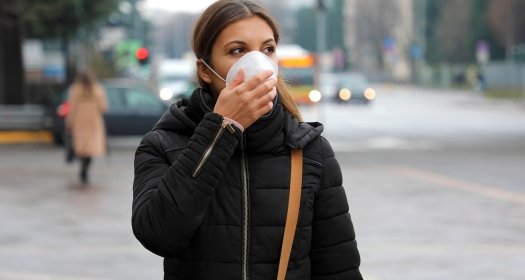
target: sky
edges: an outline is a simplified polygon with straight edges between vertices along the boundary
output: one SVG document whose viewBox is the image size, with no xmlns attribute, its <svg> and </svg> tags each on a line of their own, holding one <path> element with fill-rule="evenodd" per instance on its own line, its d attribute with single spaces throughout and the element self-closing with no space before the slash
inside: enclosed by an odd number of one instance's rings
<svg viewBox="0 0 525 280">
<path fill-rule="evenodd" d="M 179 12 L 196 13 L 200 13 L 217 0 L 145 0 L 143 3 L 143 7 L 147 10 L 161 10 L 169 12 Z M 312 2 L 312 0 L 297 0 L 291 1 L 287 0 L 288 3 L 300 6 Z M 275 1 L 281 1 L 279 0 L 272 0 Z"/>
<path fill-rule="evenodd" d="M 200 13 L 216 0 L 189 0 L 191 1 L 185 0 L 146 0 L 143 5 L 145 9 L 152 10 L 162 10 L 172 12 Z"/>
</svg>

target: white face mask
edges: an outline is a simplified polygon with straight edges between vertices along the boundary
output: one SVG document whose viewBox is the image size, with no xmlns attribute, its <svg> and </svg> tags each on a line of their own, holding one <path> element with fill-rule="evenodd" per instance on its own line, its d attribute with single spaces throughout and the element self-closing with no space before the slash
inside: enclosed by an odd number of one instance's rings
<svg viewBox="0 0 525 280">
<path fill-rule="evenodd" d="M 277 77 L 278 71 L 278 67 L 276 63 L 269 57 L 263 53 L 259 51 L 253 51 L 244 55 L 238 60 L 234 63 L 230 69 L 227 74 L 226 79 L 223 78 L 218 74 L 202 59 L 200 59 L 210 71 L 212 71 L 216 76 L 222 80 L 228 85 L 233 79 L 239 71 L 240 69 L 244 69 L 244 81 L 248 80 L 257 74 L 266 70 L 270 70 L 274 72 L 269 79 Z"/>
</svg>

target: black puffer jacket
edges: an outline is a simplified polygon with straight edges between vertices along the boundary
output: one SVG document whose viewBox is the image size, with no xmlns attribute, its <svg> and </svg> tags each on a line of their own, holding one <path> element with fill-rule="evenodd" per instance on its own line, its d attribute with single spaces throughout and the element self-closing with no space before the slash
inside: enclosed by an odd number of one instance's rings
<svg viewBox="0 0 525 280">
<path fill-rule="evenodd" d="M 242 133 L 222 126 L 222 117 L 212 112 L 214 101 L 211 95 L 201 90 L 196 90 L 190 99 L 179 101 L 162 117 L 153 130 L 144 137 L 136 152 L 133 197 L 132 225 L 135 236 L 150 251 L 164 257 L 165 279 L 242 279 L 263 280 L 276 279 L 287 208 L 290 177 L 290 148 L 302 148 L 304 156 L 302 193 L 299 219 L 286 279 L 362 279 L 359 270 L 360 259 L 342 181 L 340 169 L 329 143 L 320 136 L 323 127 L 318 123 L 299 123 L 286 112 L 277 100 L 273 110 Z"/>
</svg>

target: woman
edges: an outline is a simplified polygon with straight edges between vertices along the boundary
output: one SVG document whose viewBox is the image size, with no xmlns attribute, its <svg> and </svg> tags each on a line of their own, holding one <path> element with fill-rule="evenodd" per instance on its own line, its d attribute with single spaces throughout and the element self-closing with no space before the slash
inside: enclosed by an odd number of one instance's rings
<svg viewBox="0 0 525 280">
<path fill-rule="evenodd" d="M 272 79 L 273 71 L 263 71 L 251 78 L 244 78 L 249 69 L 238 72 L 231 81 L 229 71 L 246 53 L 261 52 L 273 61 L 277 61 L 275 50 L 280 36 L 275 23 L 261 6 L 251 1 L 235 0 L 219 0 L 210 6 L 199 18 L 194 28 L 192 46 L 197 59 L 197 73 L 200 85 L 189 99 L 184 99 L 173 105 L 150 132 L 143 139 L 136 152 L 134 176 L 132 225 L 135 236 L 150 251 L 164 257 L 164 279 L 276 279 L 287 209 L 290 178 L 290 150 L 297 147 L 303 150 L 303 182 L 299 218 L 286 279 L 362 279 L 359 270 L 360 260 L 342 182 L 340 169 L 328 142 L 320 136 L 323 127 L 318 123 L 309 124 L 300 122 L 301 117 L 281 77 Z"/>
<path fill-rule="evenodd" d="M 70 105 L 70 110 L 66 119 L 66 129 L 70 130 L 73 140 L 73 146 L 75 154 L 80 159 L 80 181 L 87 184 L 89 177 L 88 175 L 92 157 L 104 155 L 106 151 L 106 140 L 105 127 L 103 115 L 107 108 L 106 94 L 102 86 L 97 82 L 94 74 L 90 71 L 85 71 L 78 74 L 75 81 L 71 86 L 69 90 L 68 101 Z"/>
</svg>

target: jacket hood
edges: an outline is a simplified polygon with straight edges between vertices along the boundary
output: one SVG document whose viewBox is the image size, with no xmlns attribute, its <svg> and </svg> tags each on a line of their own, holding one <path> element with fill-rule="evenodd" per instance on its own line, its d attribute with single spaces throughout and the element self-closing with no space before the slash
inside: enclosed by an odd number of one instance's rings
<svg viewBox="0 0 525 280">
<path fill-rule="evenodd" d="M 168 111 L 164 113 L 153 129 L 170 130 L 180 132 L 193 133 L 193 132 L 206 113 L 212 112 L 215 104 L 215 101 L 211 94 L 200 88 L 195 89 L 190 98 L 184 98 L 171 105 Z"/>
<path fill-rule="evenodd" d="M 285 145 L 291 148 L 302 148 L 315 138 L 321 135 L 323 128 L 323 124 L 316 122 L 300 122 L 289 114 L 282 106 L 278 97 L 274 101 L 274 106 L 272 110 L 258 120 L 251 126 L 245 130 L 245 134 L 246 144 L 249 152 L 261 153 L 268 152 L 275 152 L 276 149 Z M 167 130 L 182 133 L 192 134 L 195 129 L 206 113 L 213 112 L 213 108 L 215 104 L 215 100 L 212 95 L 201 88 L 197 88 L 190 98 L 181 100 L 171 105 L 170 109 L 162 116 L 153 129 Z"/>
<path fill-rule="evenodd" d="M 292 117 L 288 114 L 290 117 L 285 120 L 286 143 L 289 147 L 302 149 L 305 146 L 315 138 L 321 135 L 324 127 L 321 123 L 317 122 L 300 122 L 296 119 Z"/>
</svg>

